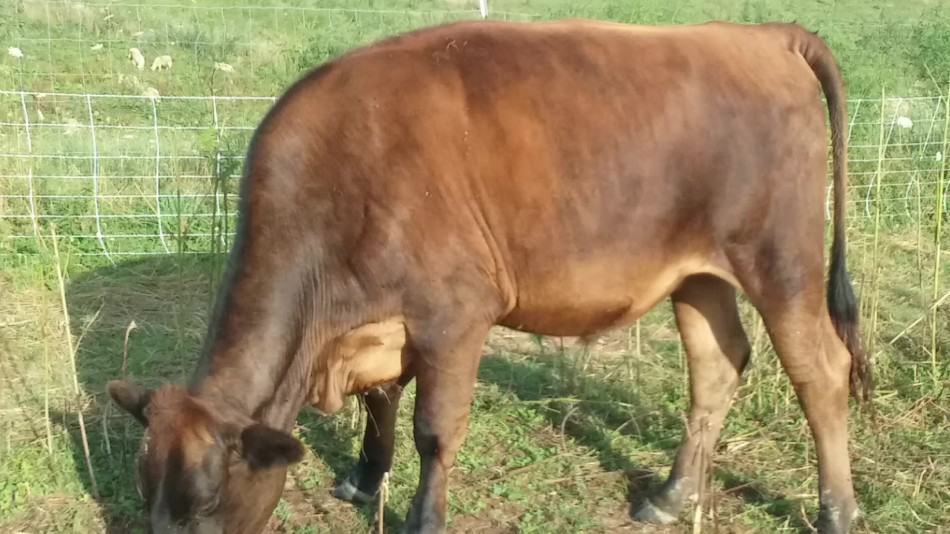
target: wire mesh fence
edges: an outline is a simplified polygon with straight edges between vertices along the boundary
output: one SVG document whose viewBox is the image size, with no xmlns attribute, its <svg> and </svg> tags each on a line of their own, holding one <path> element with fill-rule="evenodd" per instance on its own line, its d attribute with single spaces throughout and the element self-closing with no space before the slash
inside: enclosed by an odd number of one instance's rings
<svg viewBox="0 0 950 534">
<path fill-rule="evenodd" d="M 236 184 L 245 147 L 255 126 L 274 99 L 270 97 L 155 97 L 77 94 L 0 93 L 0 136 L 7 140 L 0 158 L 0 222 L 5 232 L 5 252 L 32 252 L 51 223 L 78 253 L 113 255 L 211 251 L 211 240 L 216 232 L 224 243 L 234 211 Z M 14 121 L 6 111 L 21 110 Z"/>
<path fill-rule="evenodd" d="M 25 88 L 49 92 L 87 92 L 94 86 L 101 93 L 136 94 L 208 94 L 213 83 L 217 94 L 275 94 L 306 69 L 359 44 L 423 26 L 482 17 L 478 2 L 458 2 L 456 8 L 348 8 L 346 1 L 337 6 L 289 5 L 203 5 L 169 2 L 113 3 L 38 0 L 0 5 L 0 16 L 16 20 L 18 24 L 0 25 L 0 36 L 23 55 L 7 72 L 17 86 L 2 89 Z M 531 14 L 492 10 L 491 19 L 529 20 L 537 17 Z M 226 74 L 214 71 L 216 63 L 230 66 Z M 166 56 L 171 57 L 170 69 L 159 59 Z M 138 65 L 133 54 L 142 56 Z"/>
<path fill-rule="evenodd" d="M 39 239 L 52 223 L 79 254 L 126 255 L 209 252 L 215 238 L 224 248 L 234 223 L 239 177 L 249 136 L 276 97 L 224 96 L 159 97 L 0 91 L 0 139 L 4 139 L 0 160 L 0 225 L 5 253 L 35 253 Z M 852 216 L 882 219 L 896 224 L 929 219 L 936 215 L 940 177 L 944 170 L 946 100 L 941 97 L 904 99 L 860 100 L 851 101 L 850 204 Z M 950 206 L 950 198 L 944 198 L 945 216 Z"/>
</svg>

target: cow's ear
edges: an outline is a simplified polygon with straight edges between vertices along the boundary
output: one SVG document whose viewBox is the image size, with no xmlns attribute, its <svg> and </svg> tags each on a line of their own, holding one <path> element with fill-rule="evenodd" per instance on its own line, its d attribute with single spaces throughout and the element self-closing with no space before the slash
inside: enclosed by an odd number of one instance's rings
<svg viewBox="0 0 950 534">
<path fill-rule="evenodd" d="M 254 423 L 244 428 L 240 433 L 241 455 L 247 462 L 252 470 L 292 464 L 300 461 L 304 453 L 303 445 L 290 434 L 259 423 Z"/>
<path fill-rule="evenodd" d="M 149 402 L 152 391 L 127 380 L 112 380 L 107 385 L 107 390 L 114 403 L 137 419 L 144 426 L 148 426 L 148 421 L 145 413 L 145 409 Z"/>
</svg>

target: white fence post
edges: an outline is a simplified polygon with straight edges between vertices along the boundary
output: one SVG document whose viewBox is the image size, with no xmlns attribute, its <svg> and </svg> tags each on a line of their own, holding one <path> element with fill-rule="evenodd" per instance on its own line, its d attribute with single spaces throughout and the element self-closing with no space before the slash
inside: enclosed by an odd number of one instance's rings
<svg viewBox="0 0 950 534">
<path fill-rule="evenodd" d="M 92 95 L 86 93 L 85 98 L 89 121 L 89 134 L 91 139 L 92 163 L 93 200 L 96 228 L 96 236 L 106 258 L 113 264 L 115 263 L 110 254 L 106 245 L 101 223 L 99 197 L 100 193 L 99 174 L 100 170 L 99 163 L 99 157 L 97 145 L 94 114 L 91 101 Z"/>
<path fill-rule="evenodd" d="M 27 178 L 28 182 L 29 202 L 30 214 L 34 235 L 38 240 L 39 235 L 33 176 L 33 169 L 34 161 L 30 159 Z M 23 116 L 23 123 L 26 133 L 27 153 L 32 155 L 33 151 L 32 136 L 30 126 L 29 114 L 27 109 L 25 92 L 20 92 L 20 99 Z"/>
<path fill-rule="evenodd" d="M 150 99 L 153 122 L 153 127 L 155 147 L 155 189 L 156 213 L 159 239 L 167 254 L 170 250 L 167 244 L 163 229 L 163 222 L 161 210 L 161 167 L 160 163 L 161 159 L 160 138 L 158 117 L 156 101 L 156 97 L 152 96 Z"/>
</svg>

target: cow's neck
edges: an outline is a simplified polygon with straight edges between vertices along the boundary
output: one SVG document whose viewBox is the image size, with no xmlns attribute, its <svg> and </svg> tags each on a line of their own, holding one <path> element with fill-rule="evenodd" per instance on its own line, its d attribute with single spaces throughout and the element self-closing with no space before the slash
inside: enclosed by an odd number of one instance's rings
<svg viewBox="0 0 950 534">
<path fill-rule="evenodd" d="M 290 429 L 304 401 L 313 357 L 300 351 L 304 327 L 310 320 L 313 284 L 306 283 L 307 276 L 289 266 L 295 264 L 284 259 L 283 265 L 268 265 L 270 257 L 245 258 L 236 263 L 223 286 L 209 329 L 204 354 L 190 384 L 191 391 L 239 419 L 250 418 L 284 429 Z"/>
<path fill-rule="evenodd" d="M 307 373 L 301 371 L 307 360 L 303 358 L 293 357 L 284 366 L 268 365 L 259 369 L 255 364 L 217 367 L 212 363 L 206 367 L 207 371 L 192 381 L 192 389 L 197 396 L 207 400 L 224 414 L 229 414 L 236 421 L 246 421 L 255 420 L 283 430 L 290 430 L 306 398 L 308 389 L 305 380 Z M 211 360 L 229 360 L 233 358 L 216 354 Z M 247 363 L 249 358 L 242 357 L 237 358 Z"/>
</svg>

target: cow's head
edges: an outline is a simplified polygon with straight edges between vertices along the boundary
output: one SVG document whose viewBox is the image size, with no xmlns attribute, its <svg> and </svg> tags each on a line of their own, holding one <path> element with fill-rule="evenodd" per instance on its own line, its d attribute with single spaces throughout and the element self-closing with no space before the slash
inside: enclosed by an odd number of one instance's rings
<svg viewBox="0 0 950 534">
<path fill-rule="evenodd" d="M 136 485 L 144 501 L 150 533 L 185 533 L 260 532 L 277 504 L 283 486 L 287 465 L 300 460 L 303 453 L 302 445 L 289 434 L 255 422 L 222 414 L 181 387 L 168 385 L 155 390 L 145 389 L 128 381 L 109 382 L 108 392 L 116 404 L 132 415 L 146 427 L 136 462 Z"/>
</svg>

